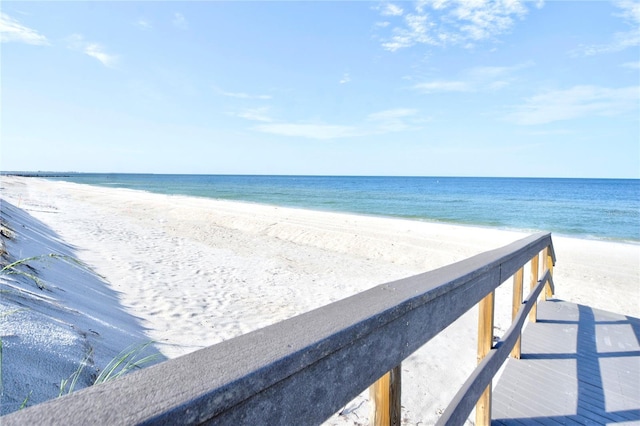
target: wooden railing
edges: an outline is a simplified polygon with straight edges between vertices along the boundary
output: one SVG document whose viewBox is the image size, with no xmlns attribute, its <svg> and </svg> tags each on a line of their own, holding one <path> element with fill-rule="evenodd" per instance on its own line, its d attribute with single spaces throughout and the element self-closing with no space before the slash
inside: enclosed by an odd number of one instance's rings
<svg viewBox="0 0 640 426">
<path fill-rule="evenodd" d="M 478 424 L 486 424 L 490 421 L 491 380 L 511 350 L 518 357 L 520 329 L 544 286 L 551 283 L 551 270 L 555 258 L 550 234 L 537 234 L 508 245 L 433 271 L 378 286 L 348 298 L 256 331 L 125 376 L 118 380 L 84 389 L 73 394 L 13 413 L 0 419 L 2 426 L 45 423 L 70 425 L 103 424 L 318 424 L 327 419 L 369 386 L 375 403 L 371 421 L 377 424 L 400 424 L 400 365 L 402 361 L 470 309 L 480 302 L 479 350 L 480 364 L 439 420 L 443 424 L 463 424 L 478 401 Z M 493 295 L 496 288 L 514 274 L 514 323 L 501 341 L 493 346 Z M 523 267 L 530 262 L 532 268 L 531 283 L 533 289 L 527 300 L 521 301 Z M 538 258 L 541 251 L 545 268 L 542 280 L 538 280 Z"/>
<path fill-rule="evenodd" d="M 522 293 L 524 266 L 514 273 L 513 290 L 513 321 L 511 326 L 505 334 L 494 346 L 493 343 L 494 292 L 489 293 L 480 303 L 478 334 L 478 366 L 456 395 L 437 423 L 438 425 L 463 424 L 476 404 L 476 425 L 489 425 L 491 421 L 491 408 L 492 380 L 510 353 L 513 358 L 520 359 L 520 334 L 528 314 L 531 322 L 536 322 L 536 301 L 543 289 L 545 289 L 544 298 L 550 297 L 554 290 L 552 275 L 555 258 L 552 245 L 548 245 L 541 254 L 545 268 L 542 279 L 538 281 L 538 253 L 531 260 L 531 279 L 530 284 L 531 290 L 529 295 L 523 302 Z"/>
</svg>

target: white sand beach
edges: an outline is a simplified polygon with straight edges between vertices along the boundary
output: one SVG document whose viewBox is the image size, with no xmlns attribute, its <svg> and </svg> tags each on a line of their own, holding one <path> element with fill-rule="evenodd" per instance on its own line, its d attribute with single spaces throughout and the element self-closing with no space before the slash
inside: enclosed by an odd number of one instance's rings
<svg viewBox="0 0 640 426">
<path fill-rule="evenodd" d="M 385 282 L 424 272 L 515 241 L 527 235 L 520 232 L 295 209 L 181 196 L 170 196 L 123 189 L 103 188 L 40 179 L 2 176 L 2 222 L 11 238 L 2 237 L 8 253 L 3 262 L 52 253 L 69 257 L 29 262 L 45 287 L 44 291 L 23 275 L 1 275 L 3 413 L 15 410 L 27 396 L 29 405 L 57 396 L 60 380 L 69 377 L 91 348 L 90 366 L 78 387 L 87 386 L 92 374 L 128 345 L 153 340 L 163 359 L 174 358 L 344 298 Z M 553 236 L 557 262 L 554 272 L 556 298 L 640 318 L 640 245 L 577 239 Z M 475 308 L 403 362 L 403 424 L 432 424 L 476 365 L 477 312 Z M 366 424 L 369 414 L 367 391 L 330 419 L 326 424 Z M 496 335 L 506 330 L 510 322 L 511 280 L 497 292 Z"/>
</svg>

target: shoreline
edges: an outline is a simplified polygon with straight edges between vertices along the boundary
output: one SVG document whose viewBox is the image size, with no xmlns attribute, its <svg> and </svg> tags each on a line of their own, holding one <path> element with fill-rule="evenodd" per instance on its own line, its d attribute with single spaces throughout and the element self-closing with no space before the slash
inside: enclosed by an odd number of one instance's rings
<svg viewBox="0 0 640 426">
<path fill-rule="evenodd" d="M 552 232 L 556 235 L 570 238 L 640 244 L 640 235 L 635 224 L 637 203 L 623 203 L 624 217 L 620 220 L 609 221 L 604 217 L 611 212 L 604 207 L 603 198 L 566 197 L 567 191 L 579 191 L 580 180 L 598 182 L 604 179 L 579 179 L 521 178 L 528 184 L 518 184 L 512 188 L 510 183 L 518 178 L 461 178 L 451 177 L 442 184 L 437 177 L 370 177 L 308 176 L 264 176 L 264 182 L 259 176 L 229 175 L 187 175 L 87 174 L 90 178 L 66 179 L 61 181 L 107 188 L 134 189 L 154 194 L 173 195 L 301 209 L 398 219 L 412 220 L 459 226 L 484 227 L 500 230 L 530 232 Z M 548 187 L 550 199 L 537 195 L 533 197 L 537 202 L 532 204 L 526 193 L 537 189 L 536 179 Z M 480 185 L 495 196 L 489 200 L 485 197 L 475 198 L 475 193 L 468 189 Z M 410 191 L 396 199 L 394 179 L 398 179 Z M 580 210 L 576 214 L 585 214 L 582 223 L 576 223 L 570 218 L 573 208 Z M 486 184 L 496 180 L 505 180 L 508 191 L 498 190 L 495 184 Z M 472 200 L 459 206 L 465 214 L 457 214 L 458 207 L 448 203 L 461 201 L 460 197 Z M 634 199 L 636 194 L 627 186 L 623 195 Z M 416 184 L 424 188 L 424 192 L 411 190 Z M 574 182 L 557 187 L 556 181 Z M 153 179 L 138 178 L 134 176 L 153 176 Z M 457 194 L 461 196 L 450 199 L 448 194 Z M 405 203 L 402 209 L 397 208 L 398 202 Z M 600 197 L 618 195 L 608 192 Z M 416 202 L 407 202 L 409 194 Z M 549 216 L 546 210 L 558 210 Z M 364 185 L 357 183 L 360 178 L 364 179 Z M 552 200 L 546 209 L 541 206 Z M 334 178 L 339 184 L 330 183 Z M 356 203 L 348 201 L 352 196 Z M 273 190 L 278 195 L 270 195 Z M 618 191 L 611 188 L 606 191 Z"/>
<path fill-rule="evenodd" d="M 155 347 L 169 359 L 322 306 L 383 283 L 433 269 L 512 242 L 528 234 L 522 232 L 310 210 L 137 191 L 39 179 L 2 177 L 2 196 L 48 226 L 66 246 L 73 247 L 79 259 L 100 275 L 117 298 L 107 302 L 136 318 L 146 337 L 159 343 Z M 552 236 L 557 256 L 555 275 L 557 298 L 640 318 L 640 245 Z M 403 407 L 408 423 L 432 422 L 475 366 L 477 311 L 473 309 L 403 362 Z M 368 395 L 365 391 L 344 410 L 347 414 L 333 416 L 326 424 L 357 424 L 368 416 Z M 496 297 L 496 333 L 504 332 L 510 323 L 510 284 L 501 286 Z M 449 359 L 461 359 L 453 372 Z M 6 369 L 20 367 L 10 363 Z"/>
</svg>

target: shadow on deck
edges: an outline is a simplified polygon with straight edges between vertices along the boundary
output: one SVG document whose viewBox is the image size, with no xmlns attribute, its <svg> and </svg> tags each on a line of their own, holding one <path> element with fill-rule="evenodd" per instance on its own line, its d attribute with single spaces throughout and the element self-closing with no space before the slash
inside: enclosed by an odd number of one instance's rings
<svg viewBox="0 0 640 426">
<path fill-rule="evenodd" d="M 494 390 L 492 416 L 492 425 L 510 425 L 567 424 L 571 425 L 620 424 L 640 424 L 640 319 L 624 316 L 558 300 L 539 302 L 537 323 L 528 324 L 522 335 L 522 360 L 510 359 Z"/>
</svg>

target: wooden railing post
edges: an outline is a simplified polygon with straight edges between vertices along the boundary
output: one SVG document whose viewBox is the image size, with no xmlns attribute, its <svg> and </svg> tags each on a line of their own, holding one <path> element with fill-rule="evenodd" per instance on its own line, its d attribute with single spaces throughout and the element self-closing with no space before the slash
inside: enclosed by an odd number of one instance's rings
<svg viewBox="0 0 640 426">
<path fill-rule="evenodd" d="M 512 309 L 512 321 L 515 319 L 522 304 L 523 300 L 523 284 L 524 268 L 520 268 L 514 275 L 513 284 Z M 521 338 L 519 337 L 511 353 L 511 357 L 518 359 L 520 359 L 521 355 Z"/>
<path fill-rule="evenodd" d="M 538 254 L 531 259 L 530 285 L 530 289 L 533 290 L 537 284 L 538 280 L 539 262 L 539 256 Z M 529 314 L 529 321 L 535 323 L 537 320 L 537 301 L 533 300 L 533 306 Z"/>
<path fill-rule="evenodd" d="M 398 365 L 383 376 L 370 387 L 371 410 L 370 421 L 370 425 L 375 426 L 390 426 L 395 425 L 399 426 L 401 423 L 401 365 Z"/>
<path fill-rule="evenodd" d="M 495 291 L 491 291 L 479 304 L 478 339 L 478 347 L 477 360 L 479 364 L 489 352 L 493 346 L 494 311 L 495 301 Z M 481 426 L 490 424 L 491 420 L 491 405 L 492 385 L 490 383 L 476 404 L 476 425 Z"/>
<path fill-rule="evenodd" d="M 543 252 L 543 267 L 544 271 L 549 270 L 551 277 L 553 274 L 553 259 L 551 255 L 551 251 L 550 247 L 546 247 Z M 550 299 L 553 295 L 552 289 L 550 283 L 545 286 L 544 296 L 544 300 Z"/>
</svg>

